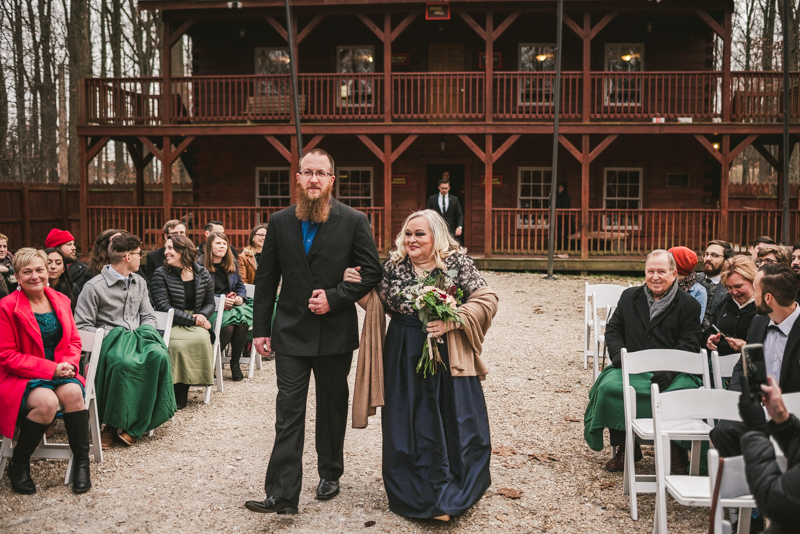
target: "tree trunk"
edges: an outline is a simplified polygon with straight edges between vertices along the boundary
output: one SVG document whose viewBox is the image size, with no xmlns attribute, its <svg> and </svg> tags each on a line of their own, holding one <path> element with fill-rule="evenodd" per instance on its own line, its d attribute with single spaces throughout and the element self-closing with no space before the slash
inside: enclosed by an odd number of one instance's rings
<svg viewBox="0 0 800 534">
<path fill-rule="evenodd" d="M 789 56 L 789 70 L 792 71 L 797 70 L 798 66 L 798 23 L 796 10 L 794 6 L 794 2 L 790 2 L 790 12 L 788 17 L 789 35 L 789 39 L 788 43 L 783 43 L 783 46 L 788 46 Z M 783 0 L 778 0 L 778 15 L 782 24 L 787 20 L 783 7 Z"/>
<path fill-rule="evenodd" d="M 76 184 L 79 180 L 78 143 L 77 128 L 79 116 L 79 89 L 81 79 L 92 75 L 91 52 L 91 44 L 89 36 L 90 21 L 88 0 L 70 0 L 70 17 L 68 27 L 69 81 L 69 181 Z"/>
<path fill-rule="evenodd" d="M 761 39 L 762 43 L 761 50 L 762 54 L 761 63 L 761 70 L 766 71 L 771 71 L 774 69 L 773 65 L 775 30 L 776 8 L 776 0 L 764 0 L 761 5 L 762 19 L 762 32 Z"/>
<path fill-rule="evenodd" d="M 31 151 L 30 161 L 27 167 L 30 181 L 37 182 L 42 181 L 41 151 L 39 123 L 40 119 L 40 106 L 39 93 L 42 81 L 41 70 L 41 39 L 37 38 L 36 15 L 33 10 L 33 2 L 26 1 L 28 20 L 29 39 L 33 55 L 33 68 L 32 77 L 29 81 L 31 104 L 31 109 L 29 119 L 29 140 Z"/>
<path fill-rule="evenodd" d="M 5 73 L 2 61 L 0 61 L 0 179 L 7 180 L 9 176 L 9 167 L 8 146 L 9 142 L 8 138 L 9 128 L 9 107 L 8 96 L 6 86 Z M 0 28 L 3 24 L 2 15 L 0 12 Z"/>
<path fill-rule="evenodd" d="M 122 77 L 122 4 L 123 0 L 111 0 L 110 19 L 110 40 L 113 75 L 116 79 Z M 114 171 L 115 183 L 120 183 L 124 178 L 126 174 L 126 167 L 124 157 L 125 148 L 123 143 L 116 141 L 114 143 Z"/>
<path fill-rule="evenodd" d="M 18 178 L 21 182 L 26 180 L 25 171 L 26 173 L 25 161 L 28 155 L 28 142 L 26 118 L 26 108 L 24 96 L 26 92 L 25 82 L 26 74 L 24 62 L 23 32 L 21 0 L 14 0 L 13 40 L 14 64 L 17 128 L 17 166 Z"/>
<path fill-rule="evenodd" d="M 67 103 L 65 66 L 63 63 L 59 65 L 58 76 L 58 99 L 59 103 L 58 114 L 58 182 L 65 184 L 69 181 L 68 147 L 67 136 Z"/>
<path fill-rule="evenodd" d="M 57 157 L 56 153 L 57 119 L 56 94 L 53 72 L 54 72 L 52 28 L 52 0 L 39 0 L 40 41 L 41 45 L 42 71 L 42 79 L 39 90 L 41 110 L 41 168 L 47 182 L 57 182 Z"/>
</svg>

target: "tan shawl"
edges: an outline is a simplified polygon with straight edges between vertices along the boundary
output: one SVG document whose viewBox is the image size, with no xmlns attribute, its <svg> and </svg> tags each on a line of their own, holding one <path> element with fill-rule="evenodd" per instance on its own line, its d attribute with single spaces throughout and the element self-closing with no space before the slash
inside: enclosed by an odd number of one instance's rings
<svg viewBox="0 0 800 534">
<path fill-rule="evenodd" d="M 353 401 L 352 424 L 354 428 L 367 428 L 368 417 L 376 414 L 376 408 L 384 406 L 383 359 L 383 349 L 386 327 L 385 314 L 376 289 L 369 296 L 362 333 L 357 366 Z M 466 303 L 459 307 L 459 314 L 468 327 L 448 332 L 447 337 L 451 374 L 455 377 L 478 376 L 480 380 L 484 380 L 488 372 L 480 356 L 485 335 L 488 330 L 497 311 L 499 298 L 497 294 L 489 288 L 481 288 L 472 293 Z"/>
</svg>

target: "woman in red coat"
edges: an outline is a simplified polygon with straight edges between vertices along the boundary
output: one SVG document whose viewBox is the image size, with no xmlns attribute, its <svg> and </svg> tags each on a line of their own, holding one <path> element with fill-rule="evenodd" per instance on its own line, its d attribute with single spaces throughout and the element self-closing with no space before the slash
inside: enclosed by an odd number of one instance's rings
<svg viewBox="0 0 800 534">
<path fill-rule="evenodd" d="M 71 305 L 68 297 L 48 287 L 47 258 L 43 251 L 23 247 L 14 257 L 14 267 L 19 283 L 18 290 L 0 301 L 0 431 L 5 437 L 12 438 L 16 426 L 20 427 L 18 437 L 8 469 L 12 490 L 22 494 L 34 494 L 36 487 L 30 476 L 30 458 L 46 430 L 55 417 L 59 403 L 63 406 L 63 418 L 73 456 L 74 473 L 73 492 L 82 494 L 91 488 L 89 462 L 89 431 L 88 416 L 83 397 L 84 378 L 77 374 L 81 347 L 81 340 L 71 312 Z"/>
</svg>

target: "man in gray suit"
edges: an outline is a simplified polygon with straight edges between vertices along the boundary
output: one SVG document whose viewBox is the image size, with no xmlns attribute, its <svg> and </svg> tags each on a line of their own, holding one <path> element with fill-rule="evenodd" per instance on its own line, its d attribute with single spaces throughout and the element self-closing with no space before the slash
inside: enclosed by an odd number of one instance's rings
<svg viewBox="0 0 800 534">
<path fill-rule="evenodd" d="M 697 281 L 705 287 L 708 295 L 706 310 L 702 323 L 702 329 L 704 330 L 710 326 L 710 318 L 714 310 L 728 293 L 727 289 L 724 285 L 720 283 L 720 277 L 724 262 L 733 257 L 733 250 L 731 244 L 725 241 L 719 240 L 712 240 L 707 244 L 705 252 L 703 255 L 703 273 L 699 274 Z"/>
</svg>

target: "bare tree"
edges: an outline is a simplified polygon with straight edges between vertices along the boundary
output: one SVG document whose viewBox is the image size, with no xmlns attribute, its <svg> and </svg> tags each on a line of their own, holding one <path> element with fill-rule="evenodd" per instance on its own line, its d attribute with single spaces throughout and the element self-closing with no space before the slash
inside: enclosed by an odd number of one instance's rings
<svg viewBox="0 0 800 534">
<path fill-rule="evenodd" d="M 41 153 L 39 158 L 45 179 L 53 182 L 57 181 L 57 163 L 56 147 L 57 117 L 56 94 L 54 76 L 54 54 L 52 34 L 52 0 L 38 0 L 42 74 L 39 86 L 39 97 L 41 113 Z"/>
<path fill-rule="evenodd" d="M 65 4 L 65 12 L 69 12 L 69 18 L 67 40 L 67 46 L 69 57 L 69 142 L 69 181 L 75 183 L 79 181 L 78 140 L 77 132 L 80 80 L 85 77 L 91 76 L 92 71 L 91 44 L 89 37 L 90 26 L 89 7 L 89 0 L 70 0 L 70 5 L 68 11 Z"/>
</svg>

